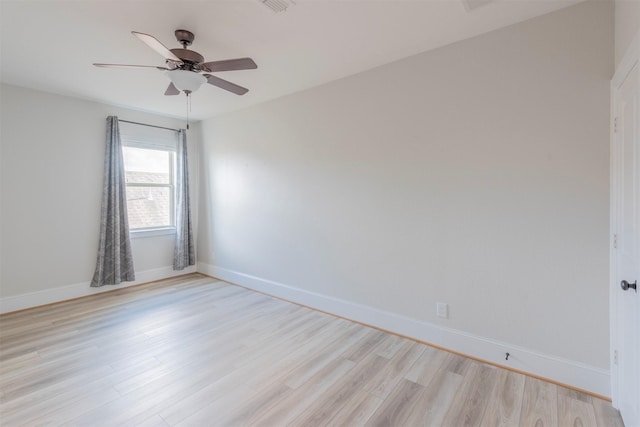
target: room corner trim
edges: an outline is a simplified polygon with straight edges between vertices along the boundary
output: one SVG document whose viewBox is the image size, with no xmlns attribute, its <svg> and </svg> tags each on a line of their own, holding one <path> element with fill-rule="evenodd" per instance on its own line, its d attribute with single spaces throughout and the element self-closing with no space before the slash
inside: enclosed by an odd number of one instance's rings
<svg viewBox="0 0 640 427">
<path fill-rule="evenodd" d="M 124 282 L 118 285 L 113 286 L 91 287 L 89 281 L 45 290 L 0 298 L 0 314 L 8 313 L 35 307 L 82 297 L 137 285 L 149 282 L 196 272 L 196 268 L 192 266 L 181 271 L 174 271 L 171 265 L 164 267 L 142 271 L 135 271 L 137 280 L 130 282 Z"/>
<path fill-rule="evenodd" d="M 507 343 L 422 321 L 352 302 L 304 290 L 266 279 L 204 263 L 198 263 L 198 272 L 254 290 L 312 308 L 436 346 L 505 368 L 588 392 L 599 397 L 607 398 L 611 395 L 610 386 L 610 372 L 606 370 Z M 504 356 L 506 352 L 512 353 L 508 363 L 504 363 Z"/>
</svg>

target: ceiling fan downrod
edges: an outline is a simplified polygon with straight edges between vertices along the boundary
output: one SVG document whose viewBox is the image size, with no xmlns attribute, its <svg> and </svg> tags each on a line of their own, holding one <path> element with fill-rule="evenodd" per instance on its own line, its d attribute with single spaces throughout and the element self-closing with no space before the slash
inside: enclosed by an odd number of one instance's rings
<svg viewBox="0 0 640 427">
<path fill-rule="evenodd" d="M 187 30 L 179 29 L 174 31 L 174 33 L 177 40 L 183 47 L 185 49 L 192 44 L 195 38 L 195 35 L 191 32 Z"/>
</svg>

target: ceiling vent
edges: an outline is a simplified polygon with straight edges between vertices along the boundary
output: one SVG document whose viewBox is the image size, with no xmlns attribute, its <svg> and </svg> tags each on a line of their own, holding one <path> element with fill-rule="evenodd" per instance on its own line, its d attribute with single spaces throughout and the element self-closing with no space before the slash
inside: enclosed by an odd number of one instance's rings
<svg viewBox="0 0 640 427">
<path fill-rule="evenodd" d="M 487 5 L 493 1 L 494 0 L 461 0 L 463 4 L 466 11 L 470 12 L 476 9 Z"/>
<path fill-rule="evenodd" d="M 276 13 L 282 12 L 287 10 L 290 6 L 294 6 L 296 3 L 292 0 L 258 0 L 263 4 Z"/>
</svg>

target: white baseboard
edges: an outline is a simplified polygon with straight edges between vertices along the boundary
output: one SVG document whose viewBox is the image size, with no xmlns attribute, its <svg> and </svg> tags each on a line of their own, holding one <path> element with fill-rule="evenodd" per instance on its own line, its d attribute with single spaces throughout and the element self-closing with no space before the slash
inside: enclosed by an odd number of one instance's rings
<svg viewBox="0 0 640 427">
<path fill-rule="evenodd" d="M 277 282 L 204 263 L 198 263 L 198 272 L 274 296 L 391 332 L 405 336 L 510 369 L 519 371 L 606 397 L 611 396 L 610 383 L 610 372 L 606 370 L 507 343 L 414 319 L 390 312 L 285 285 Z M 510 356 L 507 362 L 504 356 L 508 351 Z"/>
<path fill-rule="evenodd" d="M 137 280 L 129 282 L 123 282 L 118 285 L 108 285 L 100 287 L 90 287 L 90 282 L 85 282 L 34 292 L 22 294 L 14 296 L 0 298 L 0 313 L 6 313 L 47 304 L 58 302 L 126 287 L 153 281 L 196 272 L 196 267 L 192 266 L 180 271 L 174 271 L 172 266 L 168 266 L 155 269 L 135 272 Z"/>
</svg>

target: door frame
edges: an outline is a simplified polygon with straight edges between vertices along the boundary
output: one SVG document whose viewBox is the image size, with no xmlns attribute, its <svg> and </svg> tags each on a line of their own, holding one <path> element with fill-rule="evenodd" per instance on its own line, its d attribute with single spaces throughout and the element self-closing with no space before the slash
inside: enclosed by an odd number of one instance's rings
<svg viewBox="0 0 640 427">
<path fill-rule="evenodd" d="M 616 247 L 616 233 L 618 229 L 617 218 L 617 208 L 616 203 L 619 197 L 615 171 L 619 160 L 616 155 L 616 135 L 615 131 L 616 123 L 616 103 L 619 89 L 634 67 L 640 67 L 640 30 L 634 38 L 620 63 L 616 68 L 610 87 L 610 167 L 610 245 L 609 268 L 610 276 L 609 280 L 610 337 L 610 353 L 611 391 L 612 403 L 615 408 L 619 408 L 619 371 L 617 361 L 618 335 L 619 329 L 617 315 L 618 299 L 620 295 L 619 288 Z"/>
</svg>

